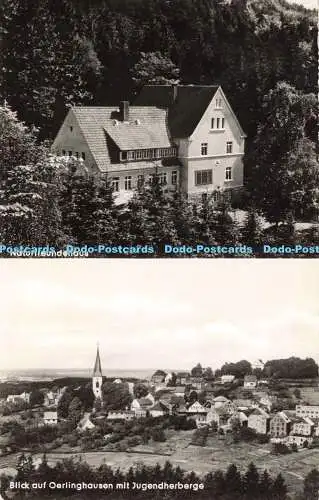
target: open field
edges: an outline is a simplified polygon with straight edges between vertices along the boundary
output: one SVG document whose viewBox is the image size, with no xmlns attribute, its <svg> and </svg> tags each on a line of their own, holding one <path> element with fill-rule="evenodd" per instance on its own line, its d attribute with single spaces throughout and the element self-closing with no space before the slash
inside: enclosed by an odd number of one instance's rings
<svg viewBox="0 0 319 500">
<path fill-rule="evenodd" d="M 103 463 L 115 468 L 126 470 L 130 467 L 142 462 L 148 465 L 163 464 L 168 460 L 175 466 L 179 465 L 183 469 L 187 471 L 194 471 L 199 475 L 203 475 L 211 471 L 219 469 L 225 470 L 230 463 L 235 463 L 241 471 L 245 470 L 250 462 L 254 462 L 259 470 L 267 469 L 272 476 L 282 472 L 291 492 L 301 490 L 303 486 L 303 479 L 308 472 L 319 465 L 319 449 L 303 449 L 296 453 L 278 456 L 270 454 L 269 445 L 262 445 L 247 443 L 239 443 L 235 445 L 226 445 L 225 442 L 213 437 L 209 438 L 208 442 L 209 446 L 201 447 L 190 445 L 191 436 L 193 431 L 171 431 L 166 443 L 156 443 L 150 446 L 140 445 L 131 452 L 114 452 L 106 451 L 65 453 L 61 451 L 47 453 L 48 463 L 52 465 L 58 461 L 71 456 L 80 457 L 92 466 L 97 467 Z M 0 472 L 7 471 L 11 473 L 16 464 L 19 453 L 0 458 Z M 43 456 L 39 453 L 34 455 L 34 459 L 39 459 Z"/>
</svg>

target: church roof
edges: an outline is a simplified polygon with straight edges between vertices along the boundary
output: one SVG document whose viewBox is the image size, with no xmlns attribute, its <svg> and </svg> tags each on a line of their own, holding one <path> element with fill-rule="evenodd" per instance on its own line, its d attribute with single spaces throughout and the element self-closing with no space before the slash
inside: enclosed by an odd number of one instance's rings
<svg viewBox="0 0 319 500">
<path fill-rule="evenodd" d="M 93 373 L 93 377 L 95 376 L 102 377 L 101 361 L 100 360 L 99 348 L 97 346 L 97 351 L 95 363 Z"/>
</svg>

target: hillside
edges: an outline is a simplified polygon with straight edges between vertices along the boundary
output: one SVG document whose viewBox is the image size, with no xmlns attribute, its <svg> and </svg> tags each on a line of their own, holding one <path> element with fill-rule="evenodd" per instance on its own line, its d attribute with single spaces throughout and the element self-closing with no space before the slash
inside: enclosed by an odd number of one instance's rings
<svg viewBox="0 0 319 500">
<path fill-rule="evenodd" d="M 315 91 L 317 83 L 316 12 L 289 4 L 283 0 L 235 0 L 231 1 L 209 0 L 94 0 L 88 1 L 62 0 L 57 3 L 50 0 L 36 0 L 30 4 L 22 0 L 4 0 L 0 9 L 1 65 L 4 69 L 0 81 L 0 93 L 28 124 L 33 123 L 40 128 L 42 137 L 53 137 L 70 104 L 114 104 L 125 98 L 132 100 L 142 84 L 162 76 L 169 82 L 174 73 L 182 83 L 221 84 L 229 96 L 249 137 L 253 137 L 259 120 L 261 99 L 279 81 L 283 80 L 306 92 Z M 162 59 L 159 64 L 153 53 L 162 55 Z M 141 53 L 147 54 L 142 61 Z"/>
</svg>

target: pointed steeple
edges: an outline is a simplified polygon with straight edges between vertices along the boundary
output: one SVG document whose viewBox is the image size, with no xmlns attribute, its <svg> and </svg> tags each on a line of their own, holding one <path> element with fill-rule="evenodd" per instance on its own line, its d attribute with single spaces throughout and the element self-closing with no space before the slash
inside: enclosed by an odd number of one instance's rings
<svg viewBox="0 0 319 500">
<path fill-rule="evenodd" d="M 97 346 L 97 351 L 95 363 L 93 373 L 93 377 L 102 377 L 102 374 L 101 363 L 99 351 L 99 346 Z"/>
</svg>

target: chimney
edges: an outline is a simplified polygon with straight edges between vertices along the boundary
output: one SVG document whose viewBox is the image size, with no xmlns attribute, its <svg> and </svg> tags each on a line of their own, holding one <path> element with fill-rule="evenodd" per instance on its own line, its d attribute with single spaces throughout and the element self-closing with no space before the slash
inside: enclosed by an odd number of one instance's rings
<svg viewBox="0 0 319 500">
<path fill-rule="evenodd" d="M 121 101 L 119 107 L 121 120 L 124 122 L 128 122 L 129 120 L 129 102 L 127 101 Z"/>
</svg>

